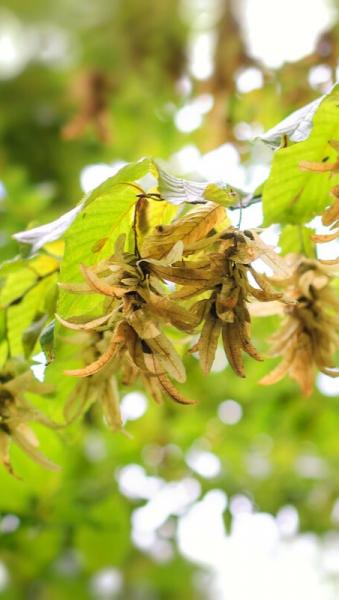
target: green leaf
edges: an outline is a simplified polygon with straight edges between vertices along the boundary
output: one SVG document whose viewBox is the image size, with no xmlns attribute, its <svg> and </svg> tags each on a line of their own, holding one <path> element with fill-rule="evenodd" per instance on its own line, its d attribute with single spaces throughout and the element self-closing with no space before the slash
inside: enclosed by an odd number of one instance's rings
<svg viewBox="0 0 339 600">
<path fill-rule="evenodd" d="M 157 177 L 157 170 L 155 165 L 152 160 L 153 159 L 145 158 L 140 161 L 128 164 L 122 168 L 113 176 L 106 180 L 86 196 L 84 201 L 84 205 L 87 206 L 102 196 L 111 193 L 114 186 L 122 183 L 129 184 L 136 182 L 144 177 L 149 173 Z"/>
<path fill-rule="evenodd" d="M 240 200 L 240 194 L 233 188 L 229 186 L 220 184 L 210 183 L 206 187 L 203 193 L 203 196 L 206 200 L 211 201 L 226 207 L 234 204 Z"/>
<path fill-rule="evenodd" d="M 25 357 L 28 359 L 34 349 L 34 348 L 42 330 L 45 325 L 48 318 L 48 314 L 41 315 L 28 326 L 25 330 L 23 334 L 23 344 Z"/>
<path fill-rule="evenodd" d="M 6 314 L 4 310 L 0 310 L 0 340 L 2 340 L 6 338 Z"/>
<path fill-rule="evenodd" d="M 287 136 L 292 142 L 299 142 L 307 139 L 312 129 L 314 115 L 321 102 L 325 97 L 324 95 L 290 114 L 277 125 L 258 137 L 266 143 L 275 148 L 279 146 L 283 136 Z"/>
<path fill-rule="evenodd" d="M 264 186 L 263 191 L 264 225 L 269 225 L 273 223 L 305 223 L 324 210 L 329 201 L 329 192 L 331 188 L 339 183 L 339 174 L 321 173 L 302 170 L 299 165 L 303 161 L 319 162 L 334 161 L 336 157 L 335 151 L 329 143 L 332 139 L 339 139 L 339 85 L 331 92 L 321 103 L 314 116 L 312 133 L 306 140 L 278 150 L 274 156 L 270 175 Z"/>
<path fill-rule="evenodd" d="M 25 354 L 24 350 L 23 337 L 24 332 L 30 327 L 36 316 L 39 312 L 43 312 L 46 294 L 48 294 L 50 287 L 55 285 L 55 275 L 51 275 L 37 283 L 34 287 L 25 294 L 20 301 L 8 307 L 7 312 L 7 334 L 11 356 L 19 356 Z"/>
<path fill-rule="evenodd" d="M 83 208 L 90 204 L 98 198 L 111 192 L 113 186 L 119 183 L 136 181 L 142 178 L 149 172 L 155 172 L 155 167 L 150 159 L 145 158 L 138 162 L 129 164 L 124 167 L 115 175 L 109 178 L 91 192 L 85 196 L 82 202 L 72 209 L 55 220 L 44 225 L 25 231 L 16 233 L 13 236 L 18 242 L 32 245 L 32 249 L 34 252 L 48 243 L 60 239 L 69 228 Z"/>
<path fill-rule="evenodd" d="M 4 365 L 7 359 L 8 353 L 8 344 L 6 340 L 3 340 L 0 344 L 0 367 L 1 369 Z"/>
<path fill-rule="evenodd" d="M 0 308 L 4 308 L 17 300 L 35 284 L 37 276 L 33 271 L 28 268 L 22 268 L 21 270 L 11 274 L 8 276 L 2 289 L 0 293 Z"/>
<path fill-rule="evenodd" d="M 21 284 L 21 281 L 27 279 L 27 275 L 23 273 L 29 271 L 29 277 L 33 279 L 32 274 L 41 277 L 53 272 L 57 270 L 59 265 L 59 259 L 46 253 L 41 252 L 32 256 L 28 259 L 23 258 L 20 256 L 15 257 L 14 259 L 3 262 L 0 266 L 0 278 L 4 278 L 11 276 L 9 287 L 13 286 L 13 281 L 18 280 Z M 57 243 L 61 245 L 62 241 Z M 2 287 L 5 287 L 5 282 Z"/>
<path fill-rule="evenodd" d="M 315 258 L 315 248 L 311 237 L 314 233 L 314 229 L 300 225 L 288 225 L 283 228 L 279 241 L 279 246 L 281 247 L 283 255 L 290 253 L 302 254 L 310 258 Z"/>
<path fill-rule="evenodd" d="M 1 278 L 7 276 L 16 272 L 22 269 L 27 263 L 27 261 L 26 261 L 19 256 L 14 258 L 10 260 L 4 261 L 0 266 L 0 276 Z"/>
</svg>

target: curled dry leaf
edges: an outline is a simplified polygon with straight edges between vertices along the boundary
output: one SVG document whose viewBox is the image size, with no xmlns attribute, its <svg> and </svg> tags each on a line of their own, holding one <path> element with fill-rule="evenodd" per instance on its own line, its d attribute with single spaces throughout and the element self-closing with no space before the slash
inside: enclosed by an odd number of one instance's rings
<svg viewBox="0 0 339 600">
<path fill-rule="evenodd" d="M 214 360 L 222 325 L 220 320 L 210 312 L 208 316 L 206 317 L 198 344 L 197 348 L 199 352 L 200 359 L 200 363 L 202 370 L 205 374 L 209 374 Z"/>
<path fill-rule="evenodd" d="M 225 208 L 209 202 L 205 205 L 192 210 L 186 215 L 173 221 L 170 225 L 161 225 L 156 228 L 154 234 L 145 239 L 142 248 L 143 256 L 160 259 L 168 253 L 179 240 L 184 244 L 184 252 L 188 253 L 192 246 L 197 242 L 206 238 L 214 228 L 223 225 L 227 224 Z"/>
<path fill-rule="evenodd" d="M 95 374 L 102 370 L 111 360 L 116 353 L 118 348 L 118 345 L 113 335 L 106 351 L 96 360 L 87 366 L 83 368 L 70 370 L 65 370 L 64 374 L 68 375 L 80 377 L 87 377 Z"/>
</svg>

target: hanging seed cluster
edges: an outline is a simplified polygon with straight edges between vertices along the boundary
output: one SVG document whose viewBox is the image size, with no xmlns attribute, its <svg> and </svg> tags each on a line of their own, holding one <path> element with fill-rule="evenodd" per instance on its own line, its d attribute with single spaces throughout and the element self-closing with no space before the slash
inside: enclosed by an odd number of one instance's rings
<svg viewBox="0 0 339 600">
<path fill-rule="evenodd" d="M 339 377 L 339 370 L 335 370 L 333 359 L 335 352 L 339 347 L 339 300 L 338 295 L 331 285 L 331 281 L 336 269 L 335 265 L 322 263 L 318 261 L 297 257 L 291 257 L 292 276 L 285 283 L 289 296 L 295 299 L 295 304 L 283 308 L 284 317 L 280 329 L 272 336 L 271 356 L 281 356 L 282 360 L 278 366 L 260 382 L 267 385 L 275 383 L 288 375 L 298 383 L 304 394 L 308 395 L 312 392 L 316 369 L 331 377 Z"/>
<path fill-rule="evenodd" d="M 73 420 L 95 397 L 101 401 L 106 418 L 113 430 L 121 427 L 118 392 L 118 383 L 130 385 L 138 378 L 157 403 L 166 395 L 181 404 L 192 404 L 192 400 L 185 397 L 175 384 L 186 382 L 186 371 L 177 347 L 185 343 L 190 352 L 198 352 L 201 367 L 204 373 L 208 373 L 213 363 L 218 343 L 221 339 L 229 363 L 236 374 L 245 378 L 243 357 L 244 353 L 256 360 L 262 360 L 251 339 L 250 303 L 265 303 L 273 301 L 294 306 L 296 300 L 277 288 L 266 275 L 258 272 L 253 264 L 259 258 L 269 265 L 277 277 L 286 276 L 286 268 L 282 259 L 262 241 L 257 231 L 241 231 L 228 225 L 223 207 L 208 203 L 175 220 L 171 224 L 158 226 L 135 244 L 135 253 L 127 252 L 125 236 L 118 238 L 113 256 L 92 266 L 81 266 L 84 282 L 80 284 L 60 284 L 71 293 L 95 293 L 105 297 L 103 314 L 89 322 L 80 318 L 66 320 L 58 315 L 59 321 L 69 329 L 86 332 L 88 337 L 87 354 L 91 359 L 85 367 L 65 372 L 88 381 L 80 384 L 84 400 L 79 403 L 79 387 L 66 404 L 66 418 Z M 196 341 L 188 344 L 194 336 Z"/>
<path fill-rule="evenodd" d="M 64 410 L 65 423 L 69 424 L 84 413 L 95 402 L 99 403 L 107 424 L 113 432 L 122 429 L 119 388 L 139 381 L 158 404 L 167 396 L 180 404 L 191 404 L 195 401 L 188 398 L 176 387 L 187 379 L 182 356 L 186 352 L 196 353 L 204 374 L 210 373 L 218 345 L 222 344 L 230 367 L 240 377 L 245 377 L 244 355 L 260 362 L 263 358 L 254 345 L 251 334 L 251 317 L 275 314 L 282 316 L 281 326 L 271 339 L 271 356 L 282 358 L 278 366 L 260 381 L 263 385 L 273 384 L 287 375 L 297 382 L 305 395 L 311 394 L 317 369 L 333 378 L 339 376 L 334 367 L 334 356 L 339 347 L 339 301 L 332 281 L 337 269 L 337 260 L 319 261 L 291 255 L 283 259 L 270 247 L 263 242 L 257 230 L 240 230 L 229 225 L 223 208 L 212 203 L 191 210 L 171 223 L 150 229 L 147 220 L 147 203 L 143 197 L 137 206 L 134 223 L 134 252 L 128 251 L 126 237 L 122 235 L 117 239 L 113 255 L 92 266 L 80 265 L 83 283 L 60 284 L 69 294 L 98 294 L 101 314 L 90 320 L 85 316 L 66 319 L 56 315 L 62 325 L 75 332 L 69 340 L 79 345 L 83 367 L 66 371 L 68 375 L 78 377 L 78 381 L 67 401 Z M 46 468 L 54 470 L 59 468 L 41 453 L 34 429 L 35 423 L 54 429 L 61 427 L 41 413 L 25 399 L 26 391 L 41 394 L 52 392 L 50 387 L 36 381 L 29 370 L 23 371 L 22 365 L 7 363 L 0 374 L 0 460 L 10 474 L 14 475 L 10 453 L 11 444 L 15 444 L 33 460 Z M 256 269 L 258 258 L 271 268 L 272 276 L 268 277 Z M 337 205 L 324 215 L 328 222 L 337 225 Z"/>
<path fill-rule="evenodd" d="M 18 365 L 8 363 L 2 370 L 0 378 L 0 461 L 11 475 L 16 476 L 11 463 L 10 450 L 11 443 L 15 444 L 37 463 L 50 470 L 58 470 L 59 467 L 42 454 L 39 448 L 39 441 L 29 423 L 39 423 L 49 428 L 56 429 L 58 426 L 25 400 L 25 392 L 31 392 L 41 394 L 51 392 L 50 387 L 35 380 L 31 371 L 18 372 Z"/>
</svg>

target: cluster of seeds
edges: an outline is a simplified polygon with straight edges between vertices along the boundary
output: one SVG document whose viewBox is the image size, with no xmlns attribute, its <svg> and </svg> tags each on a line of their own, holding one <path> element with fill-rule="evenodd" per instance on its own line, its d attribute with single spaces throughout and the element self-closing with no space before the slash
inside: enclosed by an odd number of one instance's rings
<svg viewBox="0 0 339 600">
<path fill-rule="evenodd" d="M 76 332 L 70 340 L 81 347 L 83 367 L 65 373 L 80 378 L 64 407 L 66 425 L 80 416 L 95 402 L 99 402 L 107 425 L 114 431 L 122 429 L 119 395 L 121 385 L 133 385 L 138 379 L 154 401 L 160 403 L 166 396 L 181 404 L 193 404 L 175 386 L 186 381 L 186 370 L 182 359 L 183 349 L 198 354 L 202 371 L 207 374 L 211 369 L 220 338 L 229 364 L 238 376 L 245 377 L 243 353 L 258 361 L 263 359 L 251 340 L 251 315 L 279 314 L 283 317 L 280 329 L 272 336 L 271 355 L 283 358 L 276 368 L 262 379 L 261 384 L 273 384 L 287 375 L 296 380 L 306 396 L 312 391 L 316 369 L 332 377 L 339 375 L 334 368 L 333 357 L 339 346 L 339 301 L 331 283 L 339 261 L 319 261 L 291 255 L 284 259 L 262 241 L 258 230 L 240 230 L 230 226 L 223 208 L 212 203 L 202 206 L 191 210 L 168 225 L 159 225 L 151 230 L 146 220 L 134 223 L 134 252 L 128 251 L 126 235 L 117 239 L 113 255 L 95 265 L 80 267 L 84 282 L 59 284 L 71 294 L 97 294 L 101 313 L 90 320 L 85 316 L 66 319 L 56 315 L 62 325 Z M 26 392 L 46 393 L 51 391 L 50 387 L 36 381 L 31 372 L 8 363 L 0 374 L 0 460 L 10 473 L 14 474 L 10 458 L 10 443 L 14 443 L 36 462 L 49 469 L 59 468 L 40 452 L 38 441 L 30 424 L 35 422 L 54 429 L 59 427 L 36 409 L 25 398 Z M 258 258 L 272 270 L 270 278 L 257 270 Z M 336 222 L 337 212 L 334 208 L 330 214 L 332 224 Z"/>
<path fill-rule="evenodd" d="M 180 331 L 181 342 L 188 343 L 193 334 L 199 336 L 197 342 L 189 350 L 198 353 L 203 372 L 208 374 L 213 363 L 218 342 L 221 336 L 228 362 L 238 376 L 245 377 L 242 353 L 246 353 L 256 360 L 262 360 L 251 340 L 249 303 L 279 301 L 291 306 L 296 301 L 275 288 L 266 275 L 257 272 L 253 263 L 259 258 L 272 268 L 277 277 L 287 276 L 283 259 L 262 241 L 257 231 L 243 231 L 230 227 L 222 207 L 210 203 L 192 210 L 167 225 L 160 225 L 144 236 L 134 253 L 126 251 L 125 235 L 118 238 L 113 256 L 93 266 L 80 266 L 85 282 L 80 284 L 60 284 L 71 293 L 95 293 L 105 297 L 104 313 L 90 321 L 79 318 L 57 318 L 64 326 L 74 330 L 87 332 L 88 338 L 87 348 L 92 348 L 92 360 L 83 368 L 65 371 L 69 375 L 90 380 L 87 384 L 78 384 L 87 389 L 81 407 L 74 399 L 82 395 L 75 391 L 67 404 L 66 411 L 70 419 L 82 412 L 85 406 L 95 397 L 101 401 L 107 420 L 114 430 L 121 426 L 117 388 L 120 383 L 131 385 L 138 377 L 156 402 L 160 402 L 165 395 L 182 404 L 192 404 L 177 388 L 173 382 L 183 383 L 186 378 L 185 366 L 177 349 Z"/>
<path fill-rule="evenodd" d="M 8 362 L 3 369 L 0 376 L 0 460 L 9 473 L 16 476 L 12 467 L 10 455 L 10 446 L 12 442 L 22 449 L 29 457 L 42 466 L 51 470 L 58 470 L 59 467 L 42 454 L 39 449 L 39 441 L 29 423 L 34 422 L 53 429 L 59 427 L 24 399 L 26 391 L 40 394 L 50 392 L 50 387 L 35 380 L 31 371 L 27 370 L 18 373 L 18 365 Z"/>
<path fill-rule="evenodd" d="M 331 281 L 336 269 L 335 265 L 321 263 L 320 261 L 290 256 L 290 265 L 293 270 L 290 279 L 284 282 L 287 293 L 296 301 L 293 305 L 282 307 L 273 307 L 273 312 L 285 314 L 280 328 L 272 337 L 271 355 L 283 357 L 281 363 L 260 382 L 264 384 L 272 384 L 280 380 L 287 374 L 299 384 L 304 394 L 308 395 L 312 392 L 316 369 L 331 377 L 339 377 L 339 370 L 334 369 L 333 359 L 335 352 L 339 347 L 339 297 L 331 285 Z"/>
</svg>

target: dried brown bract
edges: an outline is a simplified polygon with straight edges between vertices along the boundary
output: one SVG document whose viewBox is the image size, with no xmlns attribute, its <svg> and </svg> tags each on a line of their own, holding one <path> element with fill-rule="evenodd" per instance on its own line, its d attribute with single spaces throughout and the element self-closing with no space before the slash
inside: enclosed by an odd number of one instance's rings
<svg viewBox="0 0 339 600">
<path fill-rule="evenodd" d="M 185 215 L 176 219 L 168 225 L 160 225 L 155 228 L 155 231 L 144 240 L 141 250 L 144 257 L 154 259 L 160 259 L 170 252 L 174 245 L 179 241 L 183 244 L 183 251 L 185 255 L 192 253 L 209 246 L 213 240 L 210 239 L 211 234 L 216 233 L 213 228 L 225 226 L 227 222 L 225 208 L 210 202 L 190 211 Z"/>
</svg>

